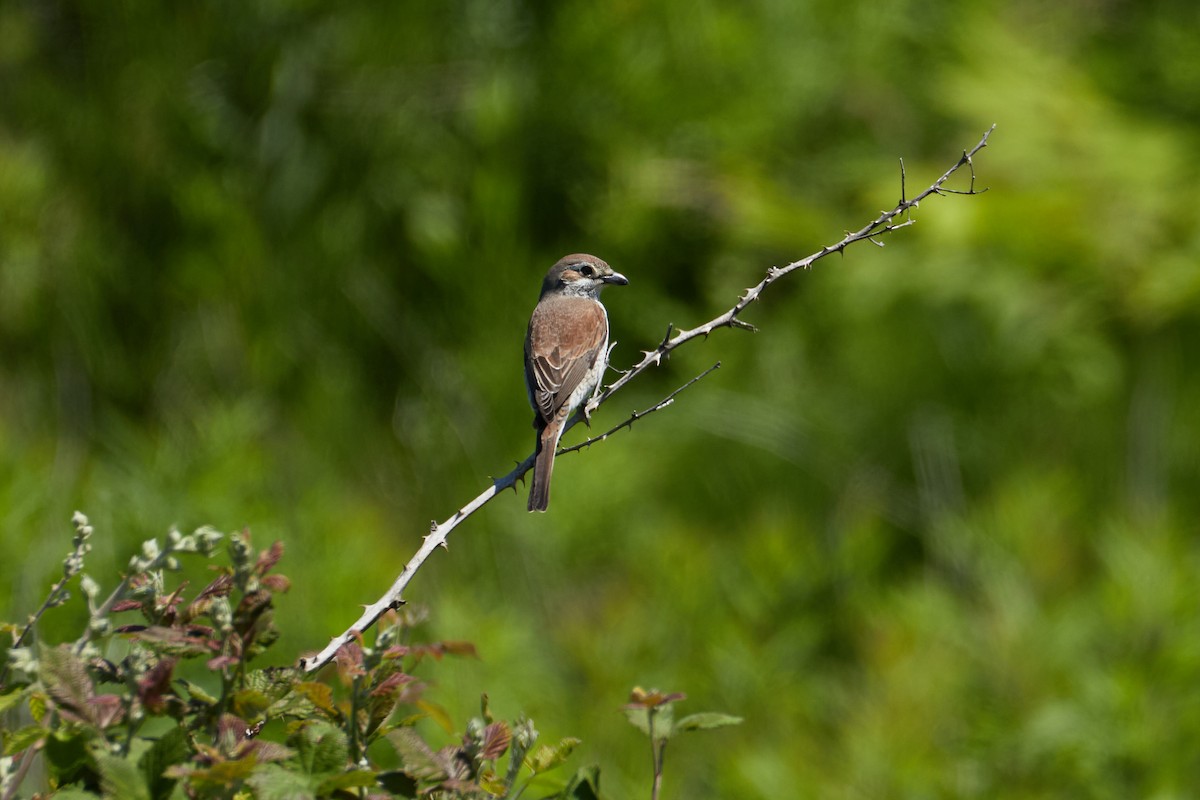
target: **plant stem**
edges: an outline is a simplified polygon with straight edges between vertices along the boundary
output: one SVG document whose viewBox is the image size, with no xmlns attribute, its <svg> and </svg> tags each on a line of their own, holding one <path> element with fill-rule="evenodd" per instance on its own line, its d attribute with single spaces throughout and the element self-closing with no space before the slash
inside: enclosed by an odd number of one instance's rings
<svg viewBox="0 0 1200 800">
<path fill-rule="evenodd" d="M 648 711 L 648 728 L 652 751 L 652 760 L 654 775 L 652 785 L 651 800 L 659 800 L 661 788 L 663 767 L 663 759 L 666 742 L 665 738 L 660 744 L 656 739 L 654 726 L 657 709 L 651 707 Z"/>
</svg>

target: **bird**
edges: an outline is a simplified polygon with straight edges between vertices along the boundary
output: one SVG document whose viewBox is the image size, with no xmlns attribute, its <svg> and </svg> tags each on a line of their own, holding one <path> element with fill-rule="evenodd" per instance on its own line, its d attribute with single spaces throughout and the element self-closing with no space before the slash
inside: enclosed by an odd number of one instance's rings
<svg viewBox="0 0 1200 800">
<path fill-rule="evenodd" d="M 599 298 L 600 290 L 609 285 L 628 285 L 628 280 L 598 257 L 585 254 L 571 254 L 562 258 L 550 268 L 543 281 L 539 299 L 529 322 L 524 347 L 525 375 L 529 401 L 535 413 L 534 424 L 537 434 L 535 460 L 527 510 L 542 512 L 547 510 L 555 453 L 566 422 L 577 408 L 587 403 L 597 390 L 607 366 L 609 330 L 607 313 Z"/>
</svg>

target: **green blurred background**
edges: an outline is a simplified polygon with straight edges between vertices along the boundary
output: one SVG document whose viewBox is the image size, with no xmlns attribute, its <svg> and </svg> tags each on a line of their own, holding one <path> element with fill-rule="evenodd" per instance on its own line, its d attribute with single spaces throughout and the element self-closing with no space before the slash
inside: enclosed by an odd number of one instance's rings
<svg viewBox="0 0 1200 800">
<path fill-rule="evenodd" d="M 721 710 L 745 716 L 743 727 L 682 739 L 667 752 L 667 797 L 1186 797 L 1200 784 L 1200 370 L 1200 7 L 1193 2 L 698 2 L 457 0 L 447 3 L 102 3 L 13 0 L 0 7 L 0 618 L 32 612 L 59 570 L 78 507 L 99 532 L 89 571 L 110 584 L 140 540 L 207 523 L 285 542 L 293 591 L 279 603 L 285 637 L 267 658 L 281 664 L 322 645 L 384 591 L 425 532 L 533 449 L 520 363 L 523 330 L 545 268 L 567 251 L 597 252 L 632 281 L 606 294 L 620 366 L 660 340 L 668 322 L 690 327 L 724 310 L 770 266 L 805 256 L 895 204 L 902 156 L 911 191 L 930 183 L 994 122 L 999 127 L 977 162 L 985 196 L 931 198 L 883 250 L 864 244 L 777 284 L 746 317 L 761 333 L 728 332 L 684 349 L 597 414 L 602 427 L 648 405 L 718 359 L 725 365 L 664 412 L 558 466 L 550 514 L 528 516 L 523 494 L 502 496 L 463 526 L 412 583 L 409 598 L 432 608 L 427 636 L 474 641 L 482 658 L 433 666 L 434 694 L 461 726 L 486 690 L 498 715 L 530 714 L 547 738 L 582 737 L 576 764 L 598 761 L 612 798 L 648 794 L 649 748 L 618 712 L 633 684 L 689 693 L 680 711 Z M 62 638 L 81 619 L 79 607 L 57 613 L 43 635 Z"/>
</svg>

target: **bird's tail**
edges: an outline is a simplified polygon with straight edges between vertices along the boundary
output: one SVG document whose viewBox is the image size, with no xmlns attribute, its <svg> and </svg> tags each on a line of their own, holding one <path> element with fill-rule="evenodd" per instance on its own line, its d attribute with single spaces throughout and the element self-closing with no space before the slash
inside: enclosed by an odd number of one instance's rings
<svg viewBox="0 0 1200 800">
<path fill-rule="evenodd" d="M 542 512 L 548 509 L 550 485 L 555 454 L 562 427 L 561 421 L 553 419 L 539 434 L 532 481 L 528 501 L 528 510 Z"/>
</svg>

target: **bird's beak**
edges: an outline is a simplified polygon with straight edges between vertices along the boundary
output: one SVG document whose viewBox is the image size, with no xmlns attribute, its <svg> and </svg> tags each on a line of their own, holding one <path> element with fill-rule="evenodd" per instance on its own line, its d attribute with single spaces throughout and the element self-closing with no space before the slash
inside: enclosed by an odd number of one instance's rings
<svg viewBox="0 0 1200 800">
<path fill-rule="evenodd" d="M 605 284 L 624 285 L 628 285 L 629 280 L 619 273 L 613 272 L 612 274 L 602 277 L 601 279 Z"/>
</svg>

